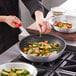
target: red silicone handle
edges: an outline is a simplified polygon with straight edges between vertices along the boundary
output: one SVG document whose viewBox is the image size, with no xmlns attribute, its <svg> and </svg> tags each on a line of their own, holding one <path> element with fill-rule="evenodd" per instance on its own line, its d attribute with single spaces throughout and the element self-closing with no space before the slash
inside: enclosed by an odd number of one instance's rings
<svg viewBox="0 0 76 76">
<path fill-rule="evenodd" d="M 21 27 L 21 24 L 15 23 L 17 26 L 17 27 Z M 12 16 L 14 15 L 10 15 L 8 16 Z"/>
<path fill-rule="evenodd" d="M 17 27 L 21 27 L 21 24 L 15 23 L 17 26 Z"/>
</svg>

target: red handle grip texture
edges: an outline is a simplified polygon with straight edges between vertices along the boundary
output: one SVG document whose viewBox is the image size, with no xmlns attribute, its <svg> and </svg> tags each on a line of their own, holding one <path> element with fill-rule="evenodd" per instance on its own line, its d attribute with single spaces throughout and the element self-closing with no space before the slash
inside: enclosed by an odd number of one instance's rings
<svg viewBox="0 0 76 76">
<path fill-rule="evenodd" d="M 17 27 L 21 27 L 21 22 L 20 24 L 16 23 L 15 23 Z M 9 15 L 12 16 L 14 15 Z"/>
<path fill-rule="evenodd" d="M 15 23 L 17 27 L 21 27 L 21 24 Z"/>
</svg>

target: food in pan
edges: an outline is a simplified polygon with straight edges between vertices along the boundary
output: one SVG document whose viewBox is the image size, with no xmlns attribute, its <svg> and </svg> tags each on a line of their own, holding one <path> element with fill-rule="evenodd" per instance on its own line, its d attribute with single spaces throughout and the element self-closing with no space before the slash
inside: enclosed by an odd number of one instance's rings
<svg viewBox="0 0 76 76">
<path fill-rule="evenodd" d="M 52 43 L 48 41 L 44 41 L 42 42 L 35 42 L 27 43 L 28 45 L 28 47 L 26 47 L 23 49 L 24 53 L 32 56 L 38 56 L 43 57 L 52 55 L 57 54 L 57 53 L 60 49 L 59 44 L 55 43 Z"/>
<path fill-rule="evenodd" d="M 57 26 L 61 28 L 72 28 L 72 23 L 70 22 L 65 22 L 63 23 L 59 21 L 55 21 L 53 25 Z"/>
<path fill-rule="evenodd" d="M 17 68 L 11 68 L 10 70 L 6 69 L 4 69 L 1 73 L 0 71 L 0 76 L 31 76 L 29 72 L 25 69 Z"/>
</svg>

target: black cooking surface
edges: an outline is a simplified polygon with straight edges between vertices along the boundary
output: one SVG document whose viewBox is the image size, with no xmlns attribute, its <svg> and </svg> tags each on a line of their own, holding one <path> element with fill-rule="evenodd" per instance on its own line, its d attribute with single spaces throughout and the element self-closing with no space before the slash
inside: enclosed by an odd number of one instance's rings
<svg viewBox="0 0 76 76">
<path fill-rule="evenodd" d="M 64 52 L 61 57 L 60 56 L 57 60 L 50 62 L 41 63 L 37 62 L 33 62 L 26 59 L 21 55 L 20 55 L 15 59 L 11 62 L 24 62 L 34 65 L 38 70 L 38 75 L 36 76 L 76 76 L 76 47 L 71 46 L 67 46 Z"/>
</svg>

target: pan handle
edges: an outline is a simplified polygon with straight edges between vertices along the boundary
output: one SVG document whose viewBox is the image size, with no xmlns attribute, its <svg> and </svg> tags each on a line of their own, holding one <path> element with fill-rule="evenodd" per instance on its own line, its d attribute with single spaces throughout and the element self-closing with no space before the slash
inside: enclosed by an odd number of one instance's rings
<svg viewBox="0 0 76 76">
<path fill-rule="evenodd" d="M 25 30 L 23 26 L 22 26 L 18 28 L 22 31 L 21 32 L 19 35 L 19 39 L 20 41 L 25 37 L 29 36 L 30 35 L 26 30 L 26 28 Z"/>
<path fill-rule="evenodd" d="M 21 30 L 21 33 L 19 34 L 19 38 L 20 42 L 24 37 L 26 37 L 30 35 L 26 30 L 25 28 L 24 30 L 24 26 L 23 28 L 22 24 L 15 23 L 17 27 Z M 12 16 L 14 15 L 10 15 L 8 16 Z"/>
<path fill-rule="evenodd" d="M 20 41 L 25 37 L 29 36 L 30 35 L 22 25 L 23 24 L 20 24 L 16 23 L 17 27 L 21 30 L 21 33 L 19 35 L 19 41 Z"/>
</svg>

